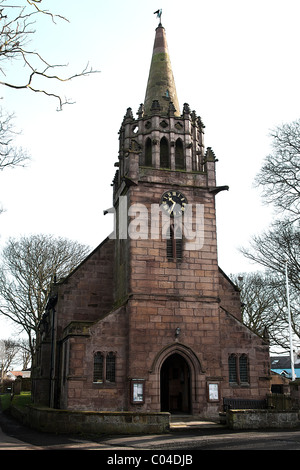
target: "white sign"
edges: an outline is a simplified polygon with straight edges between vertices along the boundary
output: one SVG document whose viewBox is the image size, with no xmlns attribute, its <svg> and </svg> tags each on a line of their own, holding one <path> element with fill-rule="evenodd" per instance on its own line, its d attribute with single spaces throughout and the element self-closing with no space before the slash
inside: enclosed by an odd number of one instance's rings
<svg viewBox="0 0 300 470">
<path fill-rule="evenodd" d="M 219 400 L 219 397 L 218 384 L 211 384 L 213 383 L 209 384 L 209 400 Z"/>
</svg>

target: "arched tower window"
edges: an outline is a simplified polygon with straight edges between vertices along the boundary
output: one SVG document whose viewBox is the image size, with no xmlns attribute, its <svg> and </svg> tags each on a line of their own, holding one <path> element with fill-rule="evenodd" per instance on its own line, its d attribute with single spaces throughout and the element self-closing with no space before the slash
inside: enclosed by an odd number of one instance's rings
<svg viewBox="0 0 300 470">
<path fill-rule="evenodd" d="M 185 169 L 184 158 L 183 143 L 181 139 L 179 137 L 176 141 L 175 146 L 175 169 L 183 170 Z"/>
<path fill-rule="evenodd" d="M 163 137 L 160 142 L 160 167 L 163 168 L 170 168 L 170 164 L 169 159 L 170 161 L 169 152 L 169 145 L 167 139 L 164 137 Z"/>
<path fill-rule="evenodd" d="M 145 146 L 145 165 L 148 166 L 152 166 L 152 142 L 150 138 L 147 138 Z"/>
</svg>

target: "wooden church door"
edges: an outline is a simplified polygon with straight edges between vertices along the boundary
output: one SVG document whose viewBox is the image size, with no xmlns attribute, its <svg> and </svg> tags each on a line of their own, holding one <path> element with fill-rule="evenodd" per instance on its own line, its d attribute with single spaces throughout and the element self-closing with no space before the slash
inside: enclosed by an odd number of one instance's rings
<svg viewBox="0 0 300 470">
<path fill-rule="evenodd" d="M 167 411 L 173 413 L 191 413 L 190 398 L 190 369 L 185 359 L 179 354 L 175 353 L 168 357 L 164 362 L 161 368 L 160 379 L 161 401 L 161 411 Z"/>
</svg>

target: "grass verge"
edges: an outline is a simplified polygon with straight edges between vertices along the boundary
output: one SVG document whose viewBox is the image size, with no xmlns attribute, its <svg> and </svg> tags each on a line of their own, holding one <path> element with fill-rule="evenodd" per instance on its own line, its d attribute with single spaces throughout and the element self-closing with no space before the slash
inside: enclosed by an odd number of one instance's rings
<svg viewBox="0 0 300 470">
<path fill-rule="evenodd" d="M 12 400 L 10 394 L 8 394 L 0 395 L 0 410 L 2 411 L 6 411 L 12 405 L 16 406 L 14 407 L 22 408 L 31 403 L 31 392 L 21 392 L 21 394 L 19 395 L 15 395 Z"/>
</svg>

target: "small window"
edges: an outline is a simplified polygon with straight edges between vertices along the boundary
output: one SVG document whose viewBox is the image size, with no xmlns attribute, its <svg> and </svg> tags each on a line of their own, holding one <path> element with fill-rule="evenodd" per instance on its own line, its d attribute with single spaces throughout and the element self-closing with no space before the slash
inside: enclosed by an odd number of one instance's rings
<svg viewBox="0 0 300 470">
<path fill-rule="evenodd" d="M 236 354 L 231 354 L 228 359 L 229 377 L 229 383 L 238 385 L 249 384 L 249 369 L 248 356 L 245 354 L 238 355 Z"/>
<path fill-rule="evenodd" d="M 113 352 L 111 352 L 107 354 L 106 359 L 106 381 L 114 383 L 115 381 L 115 356 Z"/>
<path fill-rule="evenodd" d="M 115 383 L 116 379 L 116 355 L 112 352 L 107 353 L 97 352 L 94 356 L 94 360 L 93 383 Z"/>
<path fill-rule="evenodd" d="M 248 359 L 246 355 L 244 353 L 243 355 L 239 357 L 239 369 L 240 383 L 247 383 L 249 382 L 248 369 Z"/>
<path fill-rule="evenodd" d="M 94 356 L 94 369 L 93 382 L 102 383 L 103 383 L 103 355 L 99 352 L 97 352 Z"/>
<path fill-rule="evenodd" d="M 229 374 L 229 382 L 232 383 L 237 383 L 237 369 L 236 364 L 237 360 L 236 355 L 232 354 L 233 355 L 230 355 L 228 360 Z"/>
</svg>

